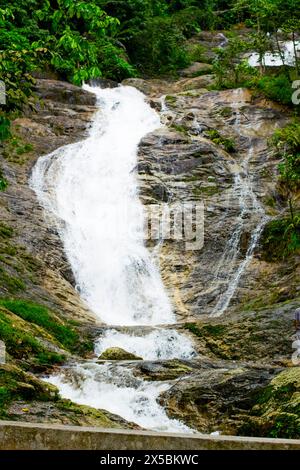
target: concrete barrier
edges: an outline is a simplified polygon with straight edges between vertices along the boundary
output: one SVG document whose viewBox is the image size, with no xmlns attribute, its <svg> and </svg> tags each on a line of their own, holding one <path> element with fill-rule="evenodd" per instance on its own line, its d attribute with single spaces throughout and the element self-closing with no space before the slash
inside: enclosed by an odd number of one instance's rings
<svg viewBox="0 0 300 470">
<path fill-rule="evenodd" d="M 0 450 L 7 450 L 296 450 L 300 450 L 300 440 L 238 437 L 234 436 L 215 436 L 200 434 L 191 435 L 167 433 L 159 433 L 147 431 L 141 431 L 121 430 L 71 426 L 4 421 L 0 421 Z"/>
</svg>

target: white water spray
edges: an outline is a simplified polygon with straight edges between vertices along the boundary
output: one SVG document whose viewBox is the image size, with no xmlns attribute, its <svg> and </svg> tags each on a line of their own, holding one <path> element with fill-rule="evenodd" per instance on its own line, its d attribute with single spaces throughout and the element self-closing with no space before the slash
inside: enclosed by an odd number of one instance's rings
<svg viewBox="0 0 300 470">
<path fill-rule="evenodd" d="M 185 425 L 174 419 L 169 419 L 163 408 L 158 404 L 157 400 L 160 394 L 168 389 L 171 385 L 161 382 L 147 382 L 133 376 L 131 370 L 117 365 L 89 363 L 84 365 L 78 365 L 70 370 L 66 369 L 66 374 L 63 373 L 58 376 L 51 377 L 48 381 L 52 384 L 58 387 L 63 396 L 79 404 L 91 406 L 95 408 L 105 409 L 110 412 L 121 416 L 128 421 L 136 423 L 144 428 L 160 431 L 185 432 L 192 433 L 193 431 Z"/>
<path fill-rule="evenodd" d="M 295 66 L 296 61 L 295 52 L 298 56 L 300 49 L 300 41 L 296 41 L 295 44 L 291 41 L 284 42 L 280 42 L 281 53 L 277 52 L 273 53 L 274 52 L 268 52 L 264 54 L 263 59 L 263 65 L 270 67 L 280 67 L 284 65 L 291 66 L 291 67 Z M 256 67 L 260 66 L 260 55 L 255 52 L 250 55 L 248 62 L 252 67 Z"/>
<path fill-rule="evenodd" d="M 95 345 L 95 352 L 98 356 L 107 349 L 113 347 L 118 347 L 126 350 L 146 360 L 173 359 L 173 358 L 182 359 L 191 359 L 195 354 L 193 346 L 188 338 L 180 334 L 175 330 L 167 330 L 155 329 L 149 333 L 144 334 L 132 333 L 125 333 L 112 329 L 108 329 L 101 338 L 98 339 Z"/>
<path fill-rule="evenodd" d="M 158 114 L 145 103 L 143 95 L 132 87 L 120 87 L 113 89 L 92 88 L 92 91 L 96 93 L 99 107 L 88 140 L 64 147 L 38 160 L 32 175 L 32 185 L 44 207 L 55 216 L 59 222 L 59 231 L 76 279 L 81 296 L 100 319 L 109 324 L 118 325 L 150 325 L 175 323 L 175 319 L 169 300 L 162 283 L 159 273 L 143 243 L 143 207 L 138 197 L 137 184 L 134 170 L 137 163 L 137 149 L 142 136 L 161 126 Z"/>
<path fill-rule="evenodd" d="M 149 252 L 144 245 L 143 208 L 139 200 L 135 173 L 138 145 L 142 137 L 160 126 L 159 115 L 145 103 L 143 94 L 131 87 L 104 89 L 85 87 L 96 94 L 99 108 L 88 137 L 85 141 L 63 147 L 49 155 L 39 159 L 32 173 L 31 184 L 51 220 L 57 227 L 74 274 L 81 296 L 100 319 L 110 325 L 124 325 L 129 326 L 174 324 L 175 318 L 158 270 Z M 100 365 L 95 362 L 63 369 L 61 373 L 45 379 L 59 388 L 61 395 L 78 403 L 105 409 L 147 428 L 174 431 L 191 431 L 177 420 L 170 420 L 157 401 L 159 394 L 169 388 L 170 384 L 159 382 L 155 384 L 135 379 L 130 368 L 115 366 L 109 363 Z M 193 357 L 195 353 L 189 339 L 175 331 L 156 328 L 153 332 L 141 338 L 138 334 L 127 334 L 109 330 L 96 343 L 96 354 L 102 352 L 105 347 L 120 346 L 145 358 L 158 359 L 183 358 Z"/>
</svg>

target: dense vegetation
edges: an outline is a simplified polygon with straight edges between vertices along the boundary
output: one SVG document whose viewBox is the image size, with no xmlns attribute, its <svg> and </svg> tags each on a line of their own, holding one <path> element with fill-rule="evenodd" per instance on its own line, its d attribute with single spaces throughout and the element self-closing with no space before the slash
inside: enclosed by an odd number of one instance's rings
<svg viewBox="0 0 300 470">
<path fill-rule="evenodd" d="M 133 76 L 150 76 L 173 75 L 194 60 L 203 60 L 205 53 L 200 46 L 189 47 L 189 39 L 203 30 L 223 30 L 228 40 L 226 46 L 213 51 L 215 59 L 206 57 L 206 61 L 211 61 L 216 78 L 214 87 L 219 89 L 246 86 L 252 88 L 258 94 L 292 107 L 293 82 L 300 74 L 300 59 L 296 57 L 294 67 L 285 63 L 282 45 L 285 40 L 292 41 L 295 48 L 300 28 L 300 0 L 87 0 L 14 0 L 8 1 L 0 0 L 0 78 L 6 85 L 6 105 L 0 106 L 0 141 L 11 140 L 10 121 L 29 99 L 37 73 L 50 74 L 80 84 L 84 81 L 100 77 L 118 80 Z M 273 234 L 283 233 L 289 247 L 283 252 L 288 253 L 291 247 L 298 247 L 299 241 L 298 227 L 299 219 L 294 209 L 296 195 L 299 191 L 299 158 L 300 124 L 296 122 L 284 130 L 275 134 L 274 143 L 277 153 L 281 157 L 280 172 L 281 192 L 290 209 L 290 216 L 285 219 L 285 225 L 280 222 L 277 228 L 270 227 L 271 232 L 268 243 L 273 240 Z M 281 57 L 284 65 L 271 71 L 265 66 L 264 57 L 269 50 Z M 250 67 L 245 54 L 257 51 L 259 67 Z M 6 189 L 7 183 L 0 170 L 0 192 Z M 299 106 L 293 106 L 297 114 Z"/>
<path fill-rule="evenodd" d="M 237 60 L 246 50 L 257 50 L 260 56 L 261 72 L 264 73 L 263 56 L 265 51 L 275 47 L 282 56 L 282 52 L 277 31 L 281 30 L 281 36 L 288 35 L 294 39 L 299 26 L 300 10 L 300 0 L 238 0 L 159 0 L 95 0 L 91 1 L 71 0 L 13 0 L 9 2 L 0 0 L 0 76 L 7 86 L 7 109 L 20 107 L 29 95 L 34 80 L 32 74 L 38 71 L 52 71 L 77 84 L 89 79 L 103 77 L 118 80 L 138 74 L 156 75 L 174 72 L 189 63 L 192 58 L 185 47 L 185 41 L 199 31 L 207 29 L 230 29 L 238 24 L 252 29 L 243 40 L 233 37 L 226 49 L 220 49 L 215 68 L 220 86 L 230 87 L 239 85 L 252 78 L 255 73 L 243 60 Z M 256 84 L 272 97 L 284 89 L 290 102 L 290 67 L 283 67 L 282 73 L 270 88 L 269 81 L 264 81 L 261 73 Z M 8 135 L 7 123 L 2 120 L 0 124 L 0 135 L 2 139 Z M 274 40 L 271 45 L 270 31 Z M 299 71 L 298 60 L 295 69 Z M 280 100 L 286 100 L 285 94 Z"/>
</svg>

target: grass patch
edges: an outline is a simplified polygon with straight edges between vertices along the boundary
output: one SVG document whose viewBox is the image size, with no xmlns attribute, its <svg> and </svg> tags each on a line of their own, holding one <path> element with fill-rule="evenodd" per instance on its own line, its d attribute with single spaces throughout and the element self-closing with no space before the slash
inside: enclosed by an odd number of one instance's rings
<svg viewBox="0 0 300 470">
<path fill-rule="evenodd" d="M 211 130 L 206 131 L 204 135 L 217 145 L 219 145 L 224 148 L 225 151 L 229 153 L 231 152 L 235 152 L 236 150 L 236 144 L 234 140 L 235 139 L 222 137 L 218 130 L 213 129 Z"/>
<path fill-rule="evenodd" d="M 36 362 L 38 365 L 45 366 L 50 366 L 56 364 L 56 365 L 63 364 L 67 356 L 53 352 L 45 351 L 43 351 L 39 353 L 38 354 L 36 358 Z"/>
<path fill-rule="evenodd" d="M 13 229 L 5 224 L 1 222 L 0 223 L 0 237 L 4 239 L 11 238 L 13 235 Z"/>
<path fill-rule="evenodd" d="M 20 138 L 15 136 L 9 140 L 5 146 L 3 154 L 4 158 L 8 161 L 14 163 L 22 164 L 25 160 L 21 157 L 31 152 L 34 148 L 32 144 L 22 142 Z"/>
<path fill-rule="evenodd" d="M 43 328 L 52 334 L 55 338 L 60 343 L 65 347 L 72 350 L 74 349 L 79 340 L 78 333 L 68 326 L 58 323 L 58 320 L 53 318 L 46 307 L 31 302 L 20 300 L 2 300 L 0 302 L 1 305 L 15 314 L 19 316 L 24 320 L 28 322 L 33 323 Z"/>
<path fill-rule="evenodd" d="M 188 134 L 188 132 L 186 128 L 182 125 L 176 124 L 172 124 L 171 128 L 178 132 L 182 133 L 186 135 Z"/>
<path fill-rule="evenodd" d="M 219 189 L 218 186 L 214 185 L 210 185 L 212 186 L 200 186 L 192 189 L 194 195 L 197 196 L 201 196 L 205 195 L 210 196 L 214 196 L 214 195 L 219 193 Z"/>
<path fill-rule="evenodd" d="M 6 288 L 10 293 L 16 293 L 20 291 L 24 291 L 26 287 L 25 284 L 22 279 L 19 278 L 14 276 L 9 275 L 1 266 L 0 268 L 0 281 Z"/>
<path fill-rule="evenodd" d="M 13 320 L 4 312 L 0 310 L 0 339 L 5 343 L 8 354 L 17 359 L 28 358 L 29 356 L 38 354 L 44 350 L 44 349 L 34 336 L 15 324 Z"/>
<path fill-rule="evenodd" d="M 172 95 L 167 95 L 165 98 L 165 100 L 166 104 L 172 106 L 172 105 L 176 105 L 177 99 L 177 97 Z"/>
<path fill-rule="evenodd" d="M 3 174 L 2 170 L 0 168 L 0 191 L 5 191 L 6 187 L 7 189 L 8 183 L 6 179 Z"/>
</svg>

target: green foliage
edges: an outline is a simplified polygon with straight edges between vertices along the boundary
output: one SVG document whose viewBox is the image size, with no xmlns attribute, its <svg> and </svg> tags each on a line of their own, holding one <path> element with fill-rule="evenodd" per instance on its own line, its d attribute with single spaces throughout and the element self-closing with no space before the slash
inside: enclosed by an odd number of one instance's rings
<svg viewBox="0 0 300 470">
<path fill-rule="evenodd" d="M 220 336 L 226 332 L 226 330 L 225 326 L 221 325 L 212 325 L 208 324 L 201 326 L 199 326 L 195 323 L 185 323 L 184 328 L 188 330 L 196 336 L 200 338 L 202 337 L 207 339 L 210 337 L 208 336 L 216 337 Z"/>
<path fill-rule="evenodd" d="M 41 352 L 37 354 L 36 362 L 38 365 L 45 366 L 50 366 L 54 364 L 58 365 L 63 364 L 66 358 L 66 356 L 61 354 L 58 354 L 54 352 L 44 351 Z"/>
<path fill-rule="evenodd" d="M 27 358 L 31 355 L 37 354 L 43 351 L 42 347 L 36 339 L 29 333 L 24 331 L 20 328 L 16 327 L 11 319 L 2 311 L 0 311 L 0 339 L 5 342 L 7 352 L 13 357 L 17 359 Z"/>
<path fill-rule="evenodd" d="M 0 38 L 1 45 L 0 60 L 0 78 L 6 83 L 7 99 L 6 109 L 20 108 L 30 95 L 34 83 L 33 72 L 51 66 L 65 77 L 77 84 L 81 84 L 85 80 L 96 78 L 103 76 L 110 78 L 120 79 L 131 75 L 135 72 L 126 59 L 123 48 L 117 42 L 114 37 L 119 26 L 119 20 L 110 16 L 100 8 L 97 1 L 91 2 L 76 0 L 59 0 L 55 2 L 32 0 L 28 2 L 21 0 L 12 0 L 8 10 L 4 1 L 0 0 L 1 23 Z"/>
<path fill-rule="evenodd" d="M 152 75 L 157 75 L 169 72 L 175 71 L 179 68 L 185 67 L 190 62 L 183 47 L 184 36 L 177 24 L 170 18 L 156 17 L 146 22 L 144 26 L 143 30 L 137 32 L 132 38 L 132 44 L 131 57 L 137 67 L 145 73 Z"/>
<path fill-rule="evenodd" d="M 227 48 L 219 48 L 217 51 L 217 57 L 213 64 L 214 69 L 217 79 L 217 87 L 222 89 L 239 87 L 244 86 L 255 76 L 257 72 L 254 68 L 249 66 L 248 62 L 242 58 L 243 54 L 249 50 L 249 44 L 237 37 L 229 39 Z"/>
<path fill-rule="evenodd" d="M 196 336 L 198 337 L 202 337 L 203 335 L 202 330 L 198 327 L 196 323 L 186 323 L 185 325 L 184 323 L 184 328 L 191 332 L 192 333 Z"/>
<path fill-rule="evenodd" d="M 6 404 L 10 401 L 11 397 L 11 395 L 9 389 L 6 387 L 2 387 L 1 385 L 0 390 L 0 408 L 3 408 L 5 404 Z"/>
<path fill-rule="evenodd" d="M 300 153 L 300 121 L 296 120 L 284 128 L 275 131 L 273 139 L 273 142 L 279 152 L 284 154 L 292 154 L 299 157 Z M 293 171 L 299 175 L 297 176 L 300 177 L 299 159 Z"/>
<path fill-rule="evenodd" d="M 0 142 L 8 139 L 11 137 L 10 126 L 10 122 L 5 116 L 1 115 L 0 116 Z"/>
<path fill-rule="evenodd" d="M 26 287 L 24 282 L 23 281 L 23 280 L 18 277 L 13 276 L 0 266 L 0 277 L 1 287 L 6 289 L 6 291 L 11 292 L 9 293 L 14 294 L 25 290 Z"/>
<path fill-rule="evenodd" d="M 51 315 L 50 314 L 46 307 L 34 303 L 21 300 L 6 300 L 1 299 L 0 304 L 4 307 L 27 321 L 43 327 L 47 331 L 53 334 L 53 335 L 65 348 L 71 349 L 75 347 L 78 340 L 78 334 L 68 326 L 58 323 L 58 320 Z"/>
<path fill-rule="evenodd" d="M 7 161 L 20 164 L 24 163 L 27 160 L 23 157 L 33 150 L 34 146 L 32 144 L 25 142 L 21 139 L 15 135 L 13 135 L 6 144 L 3 150 L 3 156 Z"/>
<path fill-rule="evenodd" d="M 280 219 L 269 222 L 265 227 L 261 241 L 264 258 L 268 261 L 278 261 L 283 260 L 292 255 L 300 252 L 300 217 L 295 215 L 294 219 Z"/>
<path fill-rule="evenodd" d="M 300 121 L 295 121 L 284 128 L 276 131 L 273 137 L 273 143 L 275 146 L 278 155 L 282 160 L 279 166 L 283 191 L 283 195 L 287 198 L 289 206 L 292 222 L 296 225 L 294 211 L 294 201 L 297 197 L 300 187 Z"/>
<path fill-rule="evenodd" d="M 11 238 L 13 235 L 13 231 L 12 227 L 8 226 L 2 222 L 0 222 L 0 237 L 3 238 Z"/>
<path fill-rule="evenodd" d="M 221 135 L 217 130 L 213 129 L 205 132 L 205 136 L 206 136 L 213 142 L 217 145 L 219 145 L 223 147 L 228 153 L 235 152 L 236 148 L 236 145 L 234 139 L 230 138 L 226 138 L 222 136 Z"/>
<path fill-rule="evenodd" d="M 276 40 L 275 50 L 284 60 L 284 56 L 277 32 L 285 33 L 286 39 L 293 41 L 296 47 L 296 37 L 298 33 L 300 24 L 299 20 L 300 14 L 300 4 L 299 0 L 238 0 L 235 4 L 235 10 L 238 12 L 242 11 L 248 20 L 248 26 L 256 29 L 253 35 L 253 42 L 254 50 L 258 51 L 261 73 L 265 70 L 263 58 L 266 52 L 272 49 L 269 35 L 271 32 Z M 296 61 L 295 68 L 299 76 L 300 68 L 299 59 L 296 55 Z M 285 72 L 289 73 L 288 68 Z"/>
<path fill-rule="evenodd" d="M 58 399 L 58 394 L 57 389 L 51 385 L 39 380 L 31 374 L 23 371 L 24 370 L 12 365 L 7 364 L 3 365 L 0 365 L 0 414 L 1 418 L 5 417 L 5 408 L 14 400 L 22 400 L 26 401 L 30 400 L 55 401 Z"/>
<path fill-rule="evenodd" d="M 266 97 L 273 100 L 286 105 L 292 105 L 292 96 L 293 92 L 291 80 L 284 74 L 281 74 L 277 76 L 267 76 L 259 77 L 255 80 L 249 83 L 250 86 L 255 88 L 259 91 L 263 93 Z"/>
<path fill-rule="evenodd" d="M 1 169 L 0 170 L 0 191 L 4 191 L 7 188 L 8 184 L 7 180 L 6 179 L 3 175 L 3 173 Z"/>
</svg>

